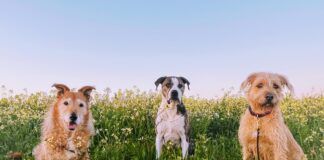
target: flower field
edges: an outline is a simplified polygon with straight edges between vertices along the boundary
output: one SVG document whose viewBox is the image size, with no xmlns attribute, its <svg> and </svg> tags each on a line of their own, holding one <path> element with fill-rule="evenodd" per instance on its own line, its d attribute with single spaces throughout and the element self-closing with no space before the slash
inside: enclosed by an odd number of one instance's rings
<svg viewBox="0 0 324 160">
<path fill-rule="evenodd" d="M 146 160 L 155 159 L 155 134 L 154 123 L 156 114 L 161 98 L 156 92 L 142 92 L 137 89 L 116 92 L 115 94 L 108 91 L 104 93 L 94 93 L 91 109 L 95 120 L 96 134 L 91 143 L 90 154 L 92 159 L 110 159 L 121 160 L 125 159 Z M 188 97 L 183 100 L 189 112 L 190 121 L 193 131 L 193 135 L 195 142 L 195 155 L 189 159 L 210 159 L 221 160 L 225 159 L 232 160 L 241 159 L 241 155 L 240 146 L 238 142 L 237 134 L 240 116 L 246 108 L 247 103 L 243 97 L 232 95 L 226 95 L 222 97 L 213 99 L 207 99 L 196 97 Z M 23 152 L 23 159 L 33 159 L 31 153 L 34 146 L 39 143 L 40 131 L 40 125 L 47 109 L 55 99 L 54 93 L 42 93 L 11 95 L 4 98 L 0 99 L 0 159 L 6 159 L 8 152 Z M 281 106 L 286 123 L 292 132 L 295 138 L 301 146 L 309 159 L 320 160 L 324 159 L 324 96 L 310 96 L 299 99 L 294 99 L 289 97 L 284 100 Z M 163 151 L 162 159 L 181 159 L 181 153 L 180 149 L 176 149 L 171 145 L 167 145 Z"/>
</svg>

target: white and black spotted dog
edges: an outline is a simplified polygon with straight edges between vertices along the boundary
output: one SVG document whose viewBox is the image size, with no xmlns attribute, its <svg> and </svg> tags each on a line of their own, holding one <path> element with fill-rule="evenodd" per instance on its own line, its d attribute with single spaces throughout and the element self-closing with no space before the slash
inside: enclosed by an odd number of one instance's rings
<svg viewBox="0 0 324 160">
<path fill-rule="evenodd" d="M 157 88 L 161 83 L 162 87 L 162 101 L 157 113 L 156 124 L 156 156 L 157 160 L 161 155 L 163 145 L 169 141 L 179 146 L 180 144 L 182 151 L 182 157 L 186 158 L 188 154 L 192 155 L 194 151 L 194 147 L 193 142 L 189 137 L 190 132 L 189 119 L 184 105 L 182 101 L 182 97 L 185 89 L 185 85 L 187 84 L 189 89 L 190 82 L 186 78 L 182 77 L 167 76 L 161 77 L 154 82 Z"/>
</svg>

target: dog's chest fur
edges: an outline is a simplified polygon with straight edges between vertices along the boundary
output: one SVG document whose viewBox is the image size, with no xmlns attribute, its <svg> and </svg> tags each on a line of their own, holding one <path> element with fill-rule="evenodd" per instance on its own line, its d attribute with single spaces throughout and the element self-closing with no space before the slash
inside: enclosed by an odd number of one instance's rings
<svg viewBox="0 0 324 160">
<path fill-rule="evenodd" d="M 90 135 L 91 135 L 88 130 L 82 129 L 82 130 L 75 132 L 69 139 L 68 137 L 67 144 L 67 153 L 68 157 L 74 158 L 83 157 L 87 152 L 90 145 Z"/>
<path fill-rule="evenodd" d="M 258 130 L 257 123 L 258 123 L 259 123 L 260 133 L 259 135 L 260 139 L 271 139 L 271 136 L 273 132 L 272 129 L 272 124 L 269 123 L 269 121 L 274 121 L 270 118 L 263 118 L 258 121 L 260 122 L 257 122 L 257 121 L 256 117 L 253 117 L 248 113 L 245 114 L 242 121 L 241 120 L 242 127 L 241 125 L 240 129 L 242 136 L 244 135 L 244 139 L 253 143 L 256 142 L 257 134 L 257 128 Z M 244 134 L 242 134 L 243 132 Z"/>
<path fill-rule="evenodd" d="M 247 110 L 246 112 L 242 118 L 239 130 L 239 138 L 241 143 L 246 145 L 245 146 L 249 149 L 248 150 L 256 154 L 257 142 L 257 124 L 258 122 L 259 124 L 260 131 L 259 135 L 260 155 L 263 156 L 270 156 L 270 158 L 273 154 L 274 139 L 283 135 L 281 135 L 281 131 L 282 132 L 280 128 L 282 128 L 280 121 L 281 120 L 278 120 L 277 116 L 273 115 L 273 114 L 266 117 L 260 118 L 257 122 L 257 118 L 250 115 L 250 114 Z"/>
<path fill-rule="evenodd" d="M 186 115 L 177 112 L 177 107 L 168 108 L 162 107 L 160 107 L 158 113 L 156 120 L 156 129 L 157 133 L 162 135 L 165 142 L 170 141 L 171 141 L 176 144 L 180 144 L 180 137 L 186 134 L 185 126 L 187 125 L 186 122 Z"/>
</svg>

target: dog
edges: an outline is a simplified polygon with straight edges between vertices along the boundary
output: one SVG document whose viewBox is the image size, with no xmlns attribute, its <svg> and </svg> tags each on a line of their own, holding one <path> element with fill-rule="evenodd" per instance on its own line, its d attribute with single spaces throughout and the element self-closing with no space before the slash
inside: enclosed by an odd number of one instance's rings
<svg viewBox="0 0 324 160">
<path fill-rule="evenodd" d="M 178 146 L 180 145 L 182 150 L 182 157 L 186 158 L 188 154 L 192 155 L 194 151 L 193 145 L 193 141 L 190 137 L 190 130 L 188 114 L 182 101 L 182 97 L 184 93 L 185 89 L 185 85 L 187 85 L 189 90 L 190 81 L 183 77 L 166 76 L 158 78 L 155 82 L 156 88 L 157 89 L 159 85 L 162 85 L 162 101 L 158 110 L 158 111 L 155 123 L 156 129 L 156 157 L 158 160 L 161 155 L 163 145 L 170 141 L 174 144 Z"/>
<path fill-rule="evenodd" d="M 88 150 L 90 143 L 90 139 L 95 133 L 92 115 L 90 111 L 90 106 L 89 102 L 91 93 L 95 88 L 91 86 L 85 86 L 81 88 L 76 92 L 71 91 L 66 85 L 62 84 L 54 84 L 53 86 L 58 90 L 57 95 L 57 99 L 54 105 L 50 107 L 50 108 L 42 125 L 42 129 L 41 142 L 33 149 L 33 154 L 36 160 L 86 160 L 90 159 L 89 155 Z"/>
<path fill-rule="evenodd" d="M 241 146 L 242 146 L 243 160 L 257 158 L 261 160 L 297 160 L 306 159 L 303 151 L 294 138 L 287 126 L 285 125 L 283 116 L 279 106 L 284 96 L 283 92 L 286 87 L 289 90 L 293 93 L 293 87 L 285 76 L 273 73 L 260 72 L 251 74 L 241 85 L 241 90 L 244 90 L 249 106 L 241 118 L 238 135 Z"/>
</svg>

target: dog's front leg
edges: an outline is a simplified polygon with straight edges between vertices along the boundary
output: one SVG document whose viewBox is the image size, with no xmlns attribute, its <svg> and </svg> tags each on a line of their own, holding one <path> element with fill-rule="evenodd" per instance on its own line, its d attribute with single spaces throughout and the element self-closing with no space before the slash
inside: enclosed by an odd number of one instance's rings
<svg viewBox="0 0 324 160">
<path fill-rule="evenodd" d="M 281 150 L 281 152 L 277 150 L 277 151 L 274 152 L 274 160 L 288 160 L 288 158 L 286 154 L 284 152 L 283 154 Z"/>
<path fill-rule="evenodd" d="M 252 160 L 253 158 L 253 157 L 252 153 L 248 151 L 247 147 L 243 147 L 242 152 L 243 156 L 243 160 Z"/>
<path fill-rule="evenodd" d="M 288 160 L 288 154 L 287 156 L 288 150 L 287 146 L 284 145 L 287 145 L 287 141 L 286 143 L 285 139 L 280 139 L 282 140 L 277 139 L 275 144 L 276 144 L 274 148 L 274 160 Z"/>
<path fill-rule="evenodd" d="M 156 159 L 159 159 L 161 155 L 162 151 L 163 141 L 163 136 L 161 134 L 157 134 L 156 139 Z"/>
<path fill-rule="evenodd" d="M 181 137 L 181 145 L 182 153 L 182 157 L 184 160 L 187 156 L 188 151 L 189 143 L 188 143 L 185 135 L 184 135 L 182 136 Z"/>
</svg>

